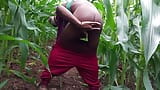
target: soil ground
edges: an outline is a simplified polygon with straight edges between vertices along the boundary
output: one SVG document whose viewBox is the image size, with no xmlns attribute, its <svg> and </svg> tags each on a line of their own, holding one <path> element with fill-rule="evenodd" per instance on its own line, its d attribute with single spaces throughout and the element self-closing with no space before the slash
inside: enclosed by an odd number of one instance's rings
<svg viewBox="0 0 160 90">
<path fill-rule="evenodd" d="M 11 74 L 7 75 L 7 74 L 2 72 L 1 76 L 0 77 L 0 82 L 6 80 L 6 79 L 10 80 L 8 82 L 1 90 L 37 90 L 37 85 L 36 85 L 40 80 L 39 76 L 42 71 L 44 68 L 43 64 L 38 60 L 28 60 L 26 64 L 26 65 L 30 70 L 31 71 L 23 70 L 22 69 L 23 74 L 24 74 L 30 77 L 34 77 L 36 80 L 36 84 L 31 84 L 26 82 L 20 78 L 13 74 Z M 61 75 L 62 76 L 57 76 L 53 77 L 50 83 L 49 84 L 49 90 L 88 90 L 87 86 L 83 81 L 81 77 L 79 75 L 78 70 L 77 72 L 76 68 L 72 68 L 67 72 Z M 126 84 L 129 89 L 130 87 L 130 90 L 135 90 L 134 79 L 134 77 L 127 77 Z M 18 64 L 14 63 L 10 63 L 10 67 L 8 67 L 12 70 L 20 71 L 20 66 Z M 100 79 L 101 83 L 102 83 L 102 87 L 104 86 L 106 82 L 103 81 L 108 81 L 104 77 Z"/>
<path fill-rule="evenodd" d="M 76 69 L 77 68 L 73 68 L 71 69 L 67 72 L 60 76 L 53 77 L 53 78 L 50 83 L 49 86 L 49 90 L 88 90 L 87 86 L 86 85 L 81 78 L 78 73 Z M 3 74 L 0 77 L 0 81 L 2 81 L 8 79 L 9 79 L 8 83 L 6 84 L 4 88 L 1 89 L 3 90 L 37 90 L 37 86 L 33 84 L 30 84 L 24 81 L 15 75 L 12 74 L 8 76 Z M 31 72 L 28 72 L 24 70 L 23 73 L 28 76 L 36 78 L 37 82 L 39 82 L 40 81 L 39 76 L 44 67 L 41 63 L 40 61 L 28 60 L 27 65 L 31 70 L 29 71 Z M 19 70 L 20 67 L 16 64 L 14 64 L 12 63 L 10 67 L 11 69 L 15 70 Z"/>
<path fill-rule="evenodd" d="M 78 70 L 77 72 L 76 68 L 72 68 L 67 72 L 63 74 L 60 76 L 54 76 L 49 85 L 49 90 L 88 90 L 87 86 L 83 81 L 79 75 Z M 7 84 L 1 89 L 4 90 L 37 90 L 37 85 L 35 84 L 31 84 L 26 82 L 20 78 L 13 74 L 11 74 L 7 75 L 7 74 L 2 72 L 1 76 L 0 77 L 0 82 L 5 80 L 7 79 L 9 80 Z M 35 60 L 31 58 L 38 55 L 37 54 L 37 53 L 31 51 L 30 54 L 28 61 L 27 59 L 26 67 L 30 69 L 28 72 L 26 69 L 23 69 L 23 74 L 24 74 L 30 77 L 34 77 L 36 79 L 36 83 L 40 82 L 40 80 L 39 76 L 44 69 L 44 65 L 42 64 L 40 60 Z M 11 61 L 8 65 L 10 70 L 13 70 L 20 71 L 20 65 L 16 63 L 12 62 Z M 53 45 L 53 41 L 48 41 L 50 42 L 46 44 L 48 45 L 43 45 L 47 47 L 45 48 L 48 52 L 49 53 L 51 49 L 51 45 Z M 17 49 L 15 54 L 14 57 L 17 57 Z"/>
<path fill-rule="evenodd" d="M 40 80 L 39 76 L 43 69 L 44 69 L 44 65 L 42 64 L 40 60 L 36 60 L 32 58 L 32 56 L 36 56 L 36 54 L 35 52 L 31 52 L 31 56 L 30 54 L 28 61 L 27 59 L 26 67 L 31 70 L 27 71 L 26 69 L 20 70 L 20 65 L 15 62 L 12 62 L 8 63 L 9 68 L 8 69 L 10 70 L 14 70 L 24 72 L 22 73 L 30 77 L 34 77 L 36 80 L 36 84 L 31 84 L 26 82 L 20 78 L 15 75 L 11 73 L 7 73 L 2 72 L 0 78 L 0 82 L 5 80 L 8 79 L 8 83 L 0 90 L 37 90 L 37 85 L 36 85 Z M 88 90 L 87 85 L 84 83 L 82 79 L 79 75 L 78 70 L 77 72 L 76 68 L 72 68 L 67 72 L 60 76 L 57 76 L 52 79 L 49 85 L 49 90 Z M 134 90 L 135 87 L 134 82 L 134 77 L 127 77 L 126 84 L 130 89 L 130 90 Z M 109 80 L 105 80 L 105 77 L 104 77 L 102 77 L 100 81 L 101 81 L 102 85 L 102 87 L 106 84 L 103 84 L 107 82 L 104 82 Z M 48 45 L 44 45 L 49 47 L 53 44 L 51 43 L 46 44 Z M 47 47 L 46 48 L 49 54 L 49 51 L 52 49 Z M 16 56 L 18 54 L 15 54 L 15 58 Z M 131 76 L 133 76 L 132 74 Z"/>
</svg>

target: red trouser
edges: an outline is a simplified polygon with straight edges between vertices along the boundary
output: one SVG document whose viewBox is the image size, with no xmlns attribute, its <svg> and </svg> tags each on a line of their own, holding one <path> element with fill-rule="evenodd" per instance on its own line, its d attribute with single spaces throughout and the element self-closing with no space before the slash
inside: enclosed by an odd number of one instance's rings
<svg viewBox="0 0 160 90">
<path fill-rule="evenodd" d="M 55 45 L 54 50 L 53 48 L 50 54 L 48 62 L 50 70 L 50 72 L 47 70 L 43 71 L 41 76 L 41 80 L 42 80 L 41 84 L 46 84 L 46 86 L 51 78 L 51 75 L 59 75 L 64 73 L 73 67 L 76 67 L 79 73 L 82 78 L 88 85 L 90 89 L 91 90 L 99 90 L 100 84 L 98 78 L 98 61 L 96 55 L 89 56 L 82 54 L 73 52 L 62 48 L 58 45 Z"/>
</svg>

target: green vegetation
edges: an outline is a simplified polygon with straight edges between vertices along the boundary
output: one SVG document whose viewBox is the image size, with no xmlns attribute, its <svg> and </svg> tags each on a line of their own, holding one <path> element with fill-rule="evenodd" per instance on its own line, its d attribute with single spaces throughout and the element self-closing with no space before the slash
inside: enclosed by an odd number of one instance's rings
<svg viewBox="0 0 160 90">
<path fill-rule="evenodd" d="M 160 40 L 160 0 L 92 0 L 92 2 L 97 8 L 102 15 L 104 22 L 103 31 L 101 35 L 99 44 L 98 53 L 100 72 L 99 78 L 105 77 L 105 86 L 104 90 L 109 90 L 107 89 L 115 90 L 128 89 L 127 85 L 131 83 L 136 85 L 136 90 L 160 90 L 160 47 L 158 47 Z M 55 10 L 55 6 L 61 2 L 58 0 L 1 0 L 0 11 L 0 75 L 3 71 L 9 75 L 12 73 L 23 79 L 24 81 L 35 84 L 35 80 L 34 77 L 29 77 L 26 75 L 24 75 L 22 71 L 10 70 L 9 65 L 12 61 L 21 65 L 21 69 L 27 69 L 26 62 L 32 50 L 34 52 L 39 54 L 33 58 L 36 60 L 41 60 L 43 64 L 47 67 L 47 51 L 45 47 L 49 40 L 53 40 L 56 36 L 56 28 L 52 27 L 48 22 L 48 17 L 52 15 Z M 6 84 L 8 80 L 4 80 L 6 81 L 0 82 L 0 89 Z"/>
</svg>

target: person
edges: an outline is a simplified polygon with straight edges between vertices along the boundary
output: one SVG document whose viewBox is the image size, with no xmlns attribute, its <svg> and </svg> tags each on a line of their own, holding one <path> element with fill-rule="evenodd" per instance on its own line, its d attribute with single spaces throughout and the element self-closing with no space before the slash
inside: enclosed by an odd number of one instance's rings
<svg viewBox="0 0 160 90">
<path fill-rule="evenodd" d="M 39 90 L 47 90 L 47 86 L 51 78 L 54 76 L 60 75 L 72 68 L 75 66 L 83 80 L 88 84 L 89 90 L 99 90 L 100 86 L 100 83 L 98 79 L 98 60 L 96 55 L 100 34 L 102 30 L 102 18 L 100 14 L 96 8 L 89 2 L 85 0 L 73 0 L 70 2 L 68 2 L 61 5 L 56 8 L 56 16 L 52 16 L 49 20 L 49 22 L 53 25 L 58 27 L 56 42 L 51 51 L 48 60 L 49 70 L 45 69 L 42 73 L 40 77 L 41 81 L 39 85 Z"/>
</svg>

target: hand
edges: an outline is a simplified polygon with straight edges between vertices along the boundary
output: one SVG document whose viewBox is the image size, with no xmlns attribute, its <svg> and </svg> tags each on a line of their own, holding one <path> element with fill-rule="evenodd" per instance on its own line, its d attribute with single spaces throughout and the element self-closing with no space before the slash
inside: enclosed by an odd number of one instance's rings
<svg viewBox="0 0 160 90">
<path fill-rule="evenodd" d="M 89 21 L 83 21 L 82 23 L 81 21 L 81 26 L 80 27 L 85 29 L 96 30 L 101 30 L 101 23 L 97 22 Z"/>
<path fill-rule="evenodd" d="M 56 22 L 56 18 L 55 20 L 56 16 L 50 16 L 48 20 L 50 24 L 54 25 L 52 26 L 57 26 Z"/>
</svg>

